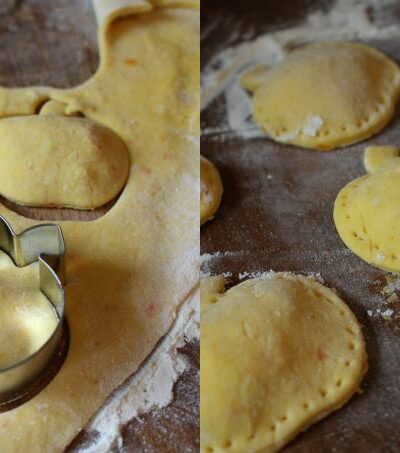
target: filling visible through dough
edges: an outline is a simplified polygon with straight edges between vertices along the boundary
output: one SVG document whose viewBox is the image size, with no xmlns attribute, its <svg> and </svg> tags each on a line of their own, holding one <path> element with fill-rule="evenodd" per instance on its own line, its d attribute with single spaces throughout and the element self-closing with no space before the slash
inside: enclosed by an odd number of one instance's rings
<svg viewBox="0 0 400 453">
<path fill-rule="evenodd" d="M 322 151 L 344 146 L 361 141 L 382 130 L 393 116 L 400 89 L 400 69 L 395 63 L 379 51 L 365 45 L 341 42 L 322 42 L 303 47 L 290 53 L 282 63 L 268 70 L 259 66 L 242 76 L 242 86 L 253 92 L 253 112 L 255 121 L 268 136 L 277 141 Z"/>
<path fill-rule="evenodd" d="M 298 276 L 287 273 L 269 273 L 263 277 L 246 281 L 223 292 L 223 277 L 202 280 L 201 293 L 202 310 L 201 315 L 201 452 L 276 452 L 303 430 L 331 412 L 340 408 L 358 389 L 367 368 L 367 357 L 361 328 L 351 310 L 334 292 L 309 277 Z"/>
</svg>

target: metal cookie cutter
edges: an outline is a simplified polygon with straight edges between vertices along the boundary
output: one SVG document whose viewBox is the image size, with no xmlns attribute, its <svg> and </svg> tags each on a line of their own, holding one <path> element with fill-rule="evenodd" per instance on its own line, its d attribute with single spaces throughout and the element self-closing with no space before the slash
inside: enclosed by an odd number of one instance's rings
<svg viewBox="0 0 400 453">
<path fill-rule="evenodd" d="M 45 344 L 28 357 L 6 368 L 0 368 L 0 410 L 2 405 L 8 405 L 30 391 L 30 387 L 39 377 L 52 361 L 60 344 L 63 334 L 65 304 L 64 281 L 64 264 L 65 244 L 61 228 L 55 224 L 43 224 L 32 227 L 17 235 L 13 230 L 7 220 L 0 216 L 0 249 L 7 253 L 18 267 L 26 266 L 34 262 L 39 262 L 39 285 L 40 289 L 54 309 L 58 320 L 57 327 Z"/>
</svg>

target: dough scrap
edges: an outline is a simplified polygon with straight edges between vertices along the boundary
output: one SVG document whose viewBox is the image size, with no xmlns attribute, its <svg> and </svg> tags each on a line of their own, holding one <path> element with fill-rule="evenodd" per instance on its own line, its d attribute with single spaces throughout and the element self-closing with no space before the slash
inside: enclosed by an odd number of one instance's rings
<svg viewBox="0 0 400 453">
<path fill-rule="evenodd" d="M 400 156 L 400 150 L 397 146 L 385 145 L 383 146 L 370 146 L 365 148 L 363 162 L 365 168 L 368 173 L 373 173 L 379 169 L 383 165 L 387 163 L 391 160 Z"/>
<path fill-rule="evenodd" d="M 57 326 L 57 316 L 52 306 L 39 289 L 38 272 L 37 263 L 23 268 L 16 267 L 12 261 L 4 252 L 0 251 L 0 361 L 0 369 L 9 367 L 33 354 L 47 341 Z"/>
<path fill-rule="evenodd" d="M 223 190 L 222 182 L 218 171 L 214 164 L 203 156 L 201 156 L 201 181 L 200 204 L 200 223 L 202 225 L 213 217 L 219 207 L 221 201 Z"/>
<path fill-rule="evenodd" d="M 263 83 L 256 88 L 253 99 L 253 112 L 256 123 L 274 140 L 322 151 L 328 150 L 361 141 L 380 131 L 393 117 L 400 89 L 400 68 L 381 52 L 365 45 L 341 42 L 321 42 L 293 51 L 282 63 L 266 72 Z"/>
<path fill-rule="evenodd" d="M 73 207 L 83 209 L 93 209 L 103 205 L 114 198 L 122 189 L 127 179 L 129 171 L 129 152 L 124 142 L 111 130 L 91 120 L 80 118 L 70 118 L 55 115 L 45 116 L 38 115 L 34 116 L 11 117 L 0 120 L 0 159 L 2 163 L 0 167 L 0 193 L 7 198 L 22 205 L 39 206 Z"/>
<path fill-rule="evenodd" d="M 179 308 L 187 301 L 198 284 L 199 230 L 199 186 L 200 174 L 198 139 L 200 128 L 199 116 L 200 80 L 199 10 L 191 8 L 155 8 L 148 2 L 148 11 L 118 19 L 101 28 L 100 37 L 101 64 L 94 77 L 78 87 L 68 90 L 40 88 L 43 99 L 50 99 L 66 104 L 69 111 L 81 112 L 84 116 L 113 130 L 127 145 L 132 166 L 125 188 L 115 205 L 101 218 L 90 222 L 60 221 L 66 241 L 67 311 L 71 340 L 67 358 L 58 374 L 45 389 L 28 402 L 14 410 L 0 414 L 0 453 L 45 453 L 62 452 L 114 390 L 136 371 L 170 327 Z M 38 222 L 23 217 L 0 204 L 0 214 L 5 216 L 18 232 Z M 18 106 L 9 105 L 5 111 L 16 115 L 31 108 L 22 104 L 18 92 L 9 89 L 6 96 L 11 104 L 15 93 Z M 26 89 L 36 99 L 37 88 Z"/>
<path fill-rule="evenodd" d="M 270 273 L 263 277 L 246 281 L 221 294 L 220 290 L 202 297 L 205 301 L 214 300 L 202 309 L 201 324 L 201 452 L 272 452 L 277 451 L 310 425 L 345 404 L 358 389 L 367 368 L 367 359 L 364 341 L 360 326 L 350 308 L 332 291 L 311 278 L 285 273 Z M 214 280 L 207 289 L 219 288 L 219 282 Z"/>
<path fill-rule="evenodd" d="M 349 183 L 339 192 L 334 205 L 334 221 L 338 232 L 345 245 L 362 259 L 368 263 L 388 271 L 395 272 L 400 272 L 400 226 L 399 222 L 400 214 L 399 200 L 400 196 L 400 157 L 390 159 L 373 173 L 364 176 Z"/>
</svg>

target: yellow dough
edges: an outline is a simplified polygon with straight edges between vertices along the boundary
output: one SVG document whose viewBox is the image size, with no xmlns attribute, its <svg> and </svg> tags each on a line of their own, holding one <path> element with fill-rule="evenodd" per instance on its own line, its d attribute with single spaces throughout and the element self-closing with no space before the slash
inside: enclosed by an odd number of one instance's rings
<svg viewBox="0 0 400 453">
<path fill-rule="evenodd" d="M 80 118 L 67 118 L 63 116 L 42 116 L 38 115 L 8 118 L 0 120 L 0 159 L 2 163 L 0 167 L 0 194 L 13 201 L 23 205 L 69 207 L 88 209 L 99 207 L 114 198 L 122 189 L 127 179 L 129 171 L 129 156 L 127 146 L 113 131 L 91 120 Z"/>
<path fill-rule="evenodd" d="M 255 66 L 243 73 L 240 79 L 240 83 L 242 87 L 249 91 L 253 93 L 264 83 L 266 76 L 269 70 L 269 68 L 263 65 L 255 65 Z"/>
<path fill-rule="evenodd" d="M 39 289 L 39 285 L 37 263 L 24 268 L 17 268 L 8 256 L 0 251 L 0 369 L 5 368 L 19 362 L 38 350 L 49 338 L 57 326 L 57 315 L 49 302 Z"/>
<path fill-rule="evenodd" d="M 343 405 L 358 389 L 367 367 L 367 358 L 361 329 L 354 315 L 345 303 L 332 291 L 311 278 L 285 273 L 270 273 L 263 277 L 246 281 L 221 294 L 220 281 L 215 280 L 201 289 L 212 292 L 201 298 L 208 304 L 201 310 L 201 453 L 237 452 L 274 452 L 278 450 L 310 425 Z"/>
<path fill-rule="evenodd" d="M 342 240 L 351 250 L 365 261 L 376 266 L 386 270 L 396 272 L 400 272 L 400 225 L 398 220 L 400 216 L 399 198 L 400 194 L 399 182 L 400 178 L 400 158 L 390 158 L 387 163 L 380 166 L 375 172 L 357 179 L 346 185 L 339 193 L 335 201 L 334 210 L 334 219 L 337 230 Z"/>
<path fill-rule="evenodd" d="M 360 141 L 380 131 L 393 117 L 400 89 L 400 68 L 386 56 L 374 49 L 364 45 L 338 42 L 324 42 L 310 45 L 292 52 L 282 63 L 266 72 L 263 83 L 256 79 L 256 84 L 250 82 L 250 87 L 254 88 L 253 107 L 254 120 L 273 140 L 318 150 L 328 150 Z M 249 80 L 255 79 L 250 75 Z M 249 86 L 248 80 L 244 85 Z"/>
<path fill-rule="evenodd" d="M 45 88 L 27 90 L 23 96 L 19 90 L 0 91 L 0 97 L 11 103 L 16 94 L 16 106 L 0 103 L 0 116 L 26 114 L 40 97 L 64 103 L 68 111 L 82 112 L 84 116 L 110 129 L 121 138 L 129 150 L 130 172 L 124 189 L 116 204 L 102 217 L 92 222 L 60 221 L 66 240 L 67 316 L 71 333 L 70 348 L 66 360 L 57 376 L 42 392 L 25 404 L 12 411 L 0 414 L 0 453 L 49 453 L 62 451 L 85 425 L 114 389 L 137 369 L 170 327 L 181 305 L 188 300 L 198 285 L 199 228 L 198 187 L 200 178 L 198 141 L 199 133 L 199 12 L 197 8 L 181 8 L 179 3 L 169 2 L 171 7 L 156 7 L 147 1 L 147 12 L 132 2 L 130 8 L 123 10 L 124 18 L 119 17 L 121 2 L 115 2 L 112 17 L 120 18 L 101 28 L 100 43 L 101 65 L 94 77 L 81 86 L 68 90 Z M 18 231 L 36 223 L 1 206 L 0 211 Z M 43 178 L 55 178 L 55 168 L 51 166 L 43 174 Z M 65 162 L 62 170 L 67 180 L 71 162 Z M 24 132 L 26 137 L 35 132 L 30 128 Z"/>
<path fill-rule="evenodd" d="M 201 181 L 200 204 L 200 221 L 201 225 L 212 218 L 218 209 L 221 201 L 223 190 L 222 182 L 218 171 L 214 164 L 203 156 L 201 156 Z"/>
<path fill-rule="evenodd" d="M 370 146 L 365 148 L 364 155 L 364 167 L 368 173 L 373 173 L 379 169 L 382 165 L 387 163 L 394 158 L 399 157 L 400 153 L 400 149 L 398 147 L 389 145 L 382 146 Z"/>
<path fill-rule="evenodd" d="M 45 102 L 43 106 L 41 108 L 39 114 L 42 115 L 65 115 L 78 116 L 76 115 L 72 115 L 68 113 L 67 105 L 61 102 L 52 100 L 48 100 L 50 101 Z"/>
<path fill-rule="evenodd" d="M 225 278 L 222 276 L 211 276 L 206 278 L 202 278 L 200 282 L 201 310 L 205 309 L 211 304 L 216 302 L 219 294 L 224 292 L 225 288 Z"/>
<path fill-rule="evenodd" d="M 0 118 L 9 116 L 20 115 L 29 115 L 34 114 L 39 107 L 48 99 L 45 88 L 24 88 L 12 89 L 0 87 Z"/>
</svg>

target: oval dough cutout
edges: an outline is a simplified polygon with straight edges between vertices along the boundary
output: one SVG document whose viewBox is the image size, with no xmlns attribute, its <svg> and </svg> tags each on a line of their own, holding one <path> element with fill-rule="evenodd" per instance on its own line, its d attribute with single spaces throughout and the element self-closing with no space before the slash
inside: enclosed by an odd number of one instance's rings
<svg viewBox="0 0 400 453">
<path fill-rule="evenodd" d="M 358 389 L 367 367 L 367 359 L 364 341 L 360 326 L 349 307 L 331 290 L 318 283 L 314 279 L 287 273 L 270 273 L 263 277 L 246 281 L 222 293 L 219 279 L 202 284 L 202 301 L 206 304 L 202 311 L 201 324 L 201 451 L 205 453 L 218 452 L 274 452 L 281 448 L 299 433 L 324 416 L 341 407 Z"/>
<path fill-rule="evenodd" d="M 340 191 L 335 201 L 334 210 L 334 219 L 337 230 L 341 238 L 348 247 L 363 260 L 387 271 L 400 272 L 400 208 L 399 204 L 400 194 L 400 158 L 391 158 L 388 163 L 383 165 L 374 172 L 350 182 Z"/>
<path fill-rule="evenodd" d="M 212 218 L 218 209 L 221 201 L 223 190 L 222 182 L 218 171 L 214 164 L 203 156 L 201 156 L 201 181 L 200 204 L 200 221 L 201 225 Z"/>
<path fill-rule="evenodd" d="M 0 194 L 12 201 L 23 205 L 40 206 L 71 207 L 81 209 L 93 209 L 102 205 L 113 199 L 124 187 L 129 171 L 129 155 L 125 143 L 111 130 L 89 119 L 75 118 L 54 115 L 10 117 L 0 120 L 0 157 L 2 164 L 0 168 Z"/>
<path fill-rule="evenodd" d="M 358 44 L 338 42 L 324 42 L 307 46 L 291 53 L 282 63 L 266 72 L 263 83 L 257 82 L 253 100 L 253 111 L 255 120 L 268 136 L 277 141 L 319 150 L 327 150 L 361 141 L 380 131 L 393 117 L 400 88 L 400 68 L 382 53 L 370 47 Z"/>
</svg>

